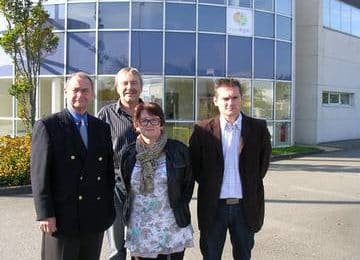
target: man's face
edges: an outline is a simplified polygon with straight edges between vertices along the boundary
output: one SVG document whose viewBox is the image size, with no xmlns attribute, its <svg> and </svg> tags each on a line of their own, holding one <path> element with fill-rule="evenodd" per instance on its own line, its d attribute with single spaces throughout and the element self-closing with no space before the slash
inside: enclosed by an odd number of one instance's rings
<svg viewBox="0 0 360 260">
<path fill-rule="evenodd" d="M 213 100 L 215 105 L 216 106 L 217 106 L 221 115 L 226 119 L 236 120 L 236 119 L 240 113 L 241 109 L 241 107 L 242 97 L 238 88 L 236 87 L 232 87 L 225 85 L 223 85 L 218 88 L 217 89 Z"/>
<path fill-rule="evenodd" d="M 130 104 L 137 104 L 139 101 L 139 97 L 141 93 L 142 89 L 142 87 L 140 81 L 138 77 L 130 73 L 124 73 L 118 75 L 118 78 L 117 91 L 120 97 L 120 101 L 123 103 Z"/>
<path fill-rule="evenodd" d="M 91 84 L 91 83 L 87 78 L 83 78 L 78 76 L 75 76 L 69 80 L 64 90 L 64 93 L 67 101 L 67 105 L 68 107 L 72 107 L 77 113 L 82 114 L 86 112 L 88 106 L 92 100 L 94 96 L 93 90 Z"/>
</svg>

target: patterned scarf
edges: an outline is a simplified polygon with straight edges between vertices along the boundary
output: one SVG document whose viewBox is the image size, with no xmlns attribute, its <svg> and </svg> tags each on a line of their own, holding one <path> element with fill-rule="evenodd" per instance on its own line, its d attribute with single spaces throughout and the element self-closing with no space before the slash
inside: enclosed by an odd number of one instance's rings
<svg viewBox="0 0 360 260">
<path fill-rule="evenodd" d="M 141 167 L 140 184 L 140 194 L 144 195 L 154 192 L 154 178 L 155 172 L 157 165 L 157 160 L 160 156 L 165 146 L 167 141 L 167 137 L 165 133 L 162 133 L 158 139 L 154 144 L 150 146 L 144 143 L 144 142 L 140 135 L 137 137 L 136 144 L 136 149 L 137 153 L 136 158 L 140 163 Z"/>
</svg>

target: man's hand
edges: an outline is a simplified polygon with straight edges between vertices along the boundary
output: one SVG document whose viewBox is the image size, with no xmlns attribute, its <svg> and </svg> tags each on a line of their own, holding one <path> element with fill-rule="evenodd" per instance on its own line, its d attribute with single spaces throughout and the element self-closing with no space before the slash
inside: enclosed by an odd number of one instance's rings
<svg viewBox="0 0 360 260">
<path fill-rule="evenodd" d="M 39 221 L 40 225 L 40 229 L 44 232 L 51 235 L 53 233 L 57 231 L 56 223 L 56 219 L 55 217 L 52 217 Z"/>
</svg>

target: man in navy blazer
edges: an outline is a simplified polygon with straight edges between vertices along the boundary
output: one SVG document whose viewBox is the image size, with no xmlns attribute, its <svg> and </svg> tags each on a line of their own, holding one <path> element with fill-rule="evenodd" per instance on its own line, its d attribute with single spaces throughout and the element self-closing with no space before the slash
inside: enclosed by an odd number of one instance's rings
<svg viewBox="0 0 360 260">
<path fill-rule="evenodd" d="M 263 179 L 268 169 L 271 150 L 270 136 L 265 121 L 249 117 L 241 112 L 242 93 L 240 84 L 237 80 L 224 78 L 215 81 L 213 102 L 218 108 L 221 115 L 210 119 L 202 121 L 195 125 L 194 131 L 190 140 L 190 150 L 194 176 L 198 184 L 198 223 L 200 231 L 200 246 L 204 260 L 221 260 L 227 230 L 229 230 L 233 251 L 233 258 L 237 260 L 245 260 L 250 259 L 254 241 L 254 233 L 260 230 L 264 217 L 264 194 Z"/>
<path fill-rule="evenodd" d="M 31 179 L 36 213 L 42 233 L 42 242 L 41 259 L 52 260 L 95 260 L 99 259 L 104 232 L 113 222 L 115 215 L 113 201 L 114 179 L 113 154 L 110 130 L 107 124 L 87 113 L 87 108 L 94 96 L 94 87 L 90 78 L 87 74 L 81 72 L 73 74 L 67 81 L 64 90 L 68 107 L 61 112 L 49 116 L 36 122 L 33 130 L 31 158 Z"/>
</svg>

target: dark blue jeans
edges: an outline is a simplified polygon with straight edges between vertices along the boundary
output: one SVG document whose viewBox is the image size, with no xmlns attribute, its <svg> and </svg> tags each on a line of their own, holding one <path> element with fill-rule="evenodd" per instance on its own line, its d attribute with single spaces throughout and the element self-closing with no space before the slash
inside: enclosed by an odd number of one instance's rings
<svg viewBox="0 0 360 260">
<path fill-rule="evenodd" d="M 203 257 L 204 260 L 221 260 L 221 258 L 226 237 L 227 230 L 229 230 L 232 247 L 233 258 L 236 260 L 247 260 L 251 258 L 251 251 L 254 245 L 254 233 L 250 231 L 246 223 L 243 206 L 241 199 L 239 204 L 227 205 L 224 199 L 219 201 L 215 220 L 208 233 L 200 232 L 200 246 Z"/>
</svg>

